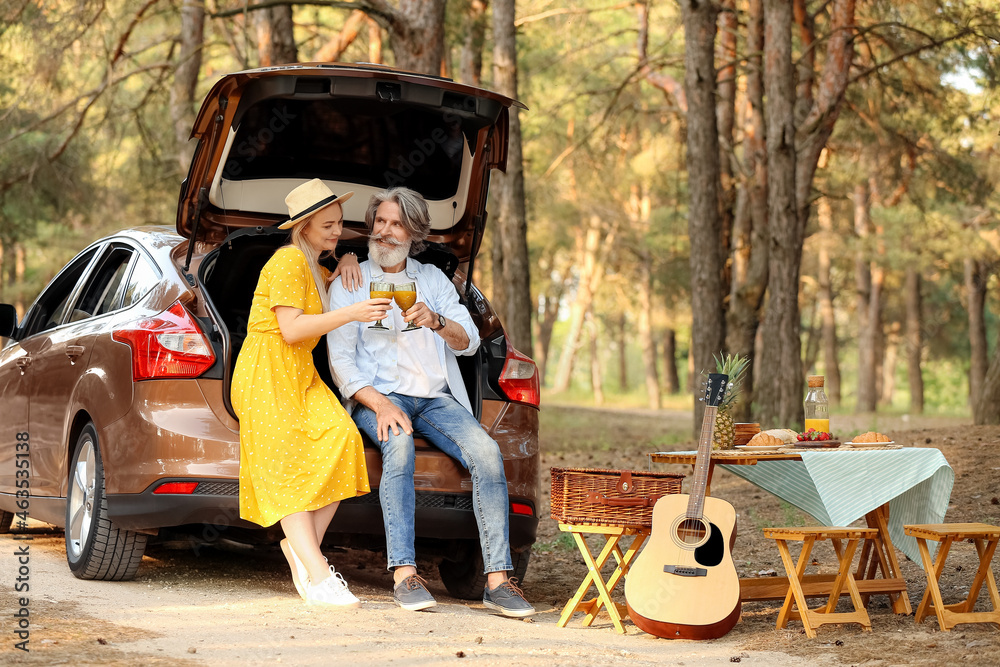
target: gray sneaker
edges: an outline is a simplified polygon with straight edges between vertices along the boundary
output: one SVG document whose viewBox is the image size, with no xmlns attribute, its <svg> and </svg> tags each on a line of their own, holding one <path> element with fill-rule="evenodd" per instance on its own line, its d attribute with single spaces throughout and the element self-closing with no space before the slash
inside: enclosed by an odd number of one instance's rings
<svg viewBox="0 0 1000 667">
<path fill-rule="evenodd" d="M 426 581 L 419 576 L 414 574 L 407 577 L 393 588 L 393 599 L 402 609 L 413 611 L 423 610 L 437 605 L 436 601 L 426 587 Z"/>
<path fill-rule="evenodd" d="M 522 618 L 534 615 L 536 611 L 531 604 L 527 602 L 521 590 L 518 586 L 516 578 L 511 578 L 493 589 L 485 588 L 483 602 L 486 607 L 499 612 L 508 617 Z"/>
</svg>

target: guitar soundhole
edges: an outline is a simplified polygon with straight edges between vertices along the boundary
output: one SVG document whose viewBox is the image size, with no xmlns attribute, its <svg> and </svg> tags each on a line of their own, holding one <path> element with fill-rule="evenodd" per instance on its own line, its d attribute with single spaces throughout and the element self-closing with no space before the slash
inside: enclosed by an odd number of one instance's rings
<svg viewBox="0 0 1000 667">
<path fill-rule="evenodd" d="M 704 542 L 707 534 L 707 527 L 703 521 L 695 519 L 688 518 L 681 521 L 676 528 L 676 533 L 679 540 L 683 544 L 695 546 Z"/>
</svg>

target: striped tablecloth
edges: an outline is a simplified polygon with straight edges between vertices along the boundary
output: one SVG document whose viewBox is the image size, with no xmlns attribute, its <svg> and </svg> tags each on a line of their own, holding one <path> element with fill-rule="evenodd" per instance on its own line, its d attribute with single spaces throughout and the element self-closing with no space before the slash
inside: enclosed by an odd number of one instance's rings
<svg viewBox="0 0 1000 667">
<path fill-rule="evenodd" d="M 801 461 L 785 460 L 761 460 L 755 465 L 722 465 L 725 469 L 747 480 L 808 513 L 823 525 L 846 526 L 889 501 L 889 534 L 895 546 L 917 563 L 922 562 L 915 539 L 903 534 L 904 524 L 943 523 L 954 481 L 954 473 L 941 452 L 932 448 L 904 448 L 894 450 L 848 451 L 801 451 Z"/>
</svg>

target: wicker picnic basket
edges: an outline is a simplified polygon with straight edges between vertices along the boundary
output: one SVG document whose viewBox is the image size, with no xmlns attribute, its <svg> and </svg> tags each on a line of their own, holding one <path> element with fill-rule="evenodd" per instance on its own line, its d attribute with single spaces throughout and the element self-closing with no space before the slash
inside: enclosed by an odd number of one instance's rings
<svg viewBox="0 0 1000 667">
<path fill-rule="evenodd" d="M 551 518 L 566 524 L 586 524 L 637 527 L 651 527 L 653 505 L 663 495 L 680 492 L 683 474 L 588 468 L 551 468 Z"/>
</svg>

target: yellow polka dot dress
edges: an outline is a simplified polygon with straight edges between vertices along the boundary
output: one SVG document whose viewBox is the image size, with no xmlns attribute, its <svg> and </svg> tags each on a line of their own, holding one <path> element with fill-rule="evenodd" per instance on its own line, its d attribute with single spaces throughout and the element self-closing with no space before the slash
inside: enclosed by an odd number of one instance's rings
<svg viewBox="0 0 1000 667">
<path fill-rule="evenodd" d="M 351 418 L 317 373 L 311 352 L 321 339 L 310 339 L 290 345 L 283 340 L 273 306 L 287 306 L 302 309 L 305 314 L 321 314 L 322 304 L 304 254 L 292 245 L 279 249 L 263 268 L 253 297 L 247 336 L 238 357 L 231 389 L 232 404 L 240 420 L 240 517 L 266 527 L 295 512 L 320 509 L 332 503 L 370 491 L 361 436 Z"/>
</svg>

